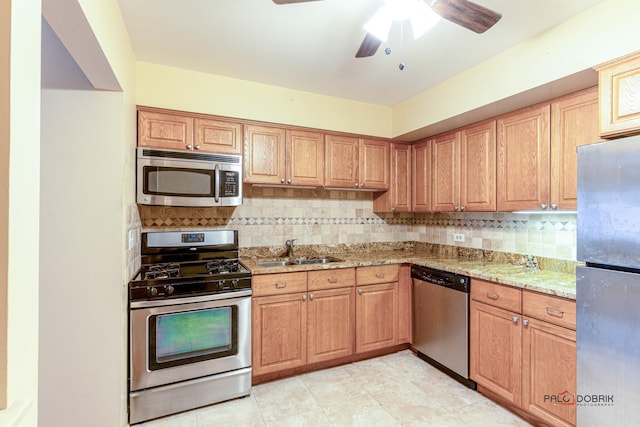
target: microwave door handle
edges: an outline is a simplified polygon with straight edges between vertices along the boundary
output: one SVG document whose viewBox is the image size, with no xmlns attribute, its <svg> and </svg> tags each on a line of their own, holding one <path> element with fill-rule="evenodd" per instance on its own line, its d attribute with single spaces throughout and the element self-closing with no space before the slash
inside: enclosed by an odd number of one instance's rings
<svg viewBox="0 0 640 427">
<path fill-rule="evenodd" d="M 221 176 L 219 166 L 217 163 L 214 167 L 214 174 L 215 178 L 214 189 L 214 199 L 216 203 L 218 203 L 220 199 L 220 182 Z"/>
</svg>

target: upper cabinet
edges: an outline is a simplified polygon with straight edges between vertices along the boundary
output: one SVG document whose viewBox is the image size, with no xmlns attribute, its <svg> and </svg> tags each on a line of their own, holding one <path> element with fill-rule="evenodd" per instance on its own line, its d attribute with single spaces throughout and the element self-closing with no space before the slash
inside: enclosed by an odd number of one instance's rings
<svg viewBox="0 0 640 427">
<path fill-rule="evenodd" d="M 527 108 L 498 118 L 497 123 L 497 211 L 535 210 L 546 210 L 549 197 L 549 175 L 550 143 L 549 125 L 550 121 L 550 104 Z"/>
<path fill-rule="evenodd" d="M 412 145 L 392 143 L 390 146 L 390 186 L 389 190 L 383 193 L 377 193 L 374 199 L 373 208 L 374 212 L 407 212 L 411 211 L 412 203 L 411 190 L 412 168 Z"/>
<path fill-rule="evenodd" d="M 597 87 L 593 88 L 564 97 L 554 101 L 551 105 L 551 169 L 550 206 L 552 210 L 560 209 L 575 210 L 577 206 L 577 147 L 600 141 L 598 126 L 598 94 Z"/>
<path fill-rule="evenodd" d="M 433 191 L 433 211 L 496 211 L 496 122 L 492 120 L 474 125 L 437 137 L 432 141 Z"/>
<path fill-rule="evenodd" d="M 390 147 L 388 141 L 364 139 L 350 136 L 327 135 L 325 141 L 325 187 L 368 190 L 389 190 L 389 169 Z"/>
<path fill-rule="evenodd" d="M 424 140 L 415 144 L 411 147 L 412 167 L 411 194 L 411 212 L 427 212 L 431 211 L 432 201 L 431 193 L 432 159 L 432 140 Z"/>
<path fill-rule="evenodd" d="M 640 52 L 628 55 L 595 67 L 599 74 L 600 120 L 600 136 L 605 137 L 612 137 L 640 132 Z"/>
<path fill-rule="evenodd" d="M 245 128 L 245 182 L 255 184 L 319 187 L 323 185 L 324 171 L 324 135 L 320 133 L 248 124 Z"/>
<path fill-rule="evenodd" d="M 241 154 L 242 146 L 242 124 L 237 122 L 222 120 L 212 117 L 208 117 L 177 112 L 170 112 L 148 108 L 138 107 L 138 146 L 177 150 L 197 151 L 230 154 Z"/>
</svg>

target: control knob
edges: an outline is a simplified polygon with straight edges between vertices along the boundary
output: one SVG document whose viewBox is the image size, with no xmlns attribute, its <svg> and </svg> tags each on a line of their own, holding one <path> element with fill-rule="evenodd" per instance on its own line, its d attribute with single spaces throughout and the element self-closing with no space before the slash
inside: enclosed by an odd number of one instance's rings
<svg viewBox="0 0 640 427">
<path fill-rule="evenodd" d="M 158 289 L 156 287 L 152 287 L 148 289 L 148 294 L 150 297 L 154 297 L 158 295 Z"/>
<path fill-rule="evenodd" d="M 237 288 L 238 286 L 239 280 L 237 279 L 232 279 L 231 282 L 231 288 Z"/>
<path fill-rule="evenodd" d="M 173 294 L 175 290 L 173 286 L 172 285 L 168 285 L 166 286 L 165 287 L 165 292 L 168 296 L 169 295 Z"/>
</svg>

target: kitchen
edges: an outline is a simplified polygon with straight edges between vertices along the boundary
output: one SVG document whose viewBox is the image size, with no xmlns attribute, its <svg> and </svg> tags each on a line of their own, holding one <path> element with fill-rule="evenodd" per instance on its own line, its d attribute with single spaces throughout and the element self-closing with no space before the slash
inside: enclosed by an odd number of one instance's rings
<svg viewBox="0 0 640 427">
<path fill-rule="evenodd" d="M 352 104 L 348 104 L 349 112 L 345 113 L 347 105 L 331 103 L 326 98 L 310 99 L 309 105 L 318 105 L 317 110 L 313 109 L 304 115 L 304 109 L 293 111 L 271 97 L 268 107 L 255 99 L 262 97 L 248 96 L 247 92 L 255 91 L 267 98 L 269 90 L 260 86 L 251 85 L 247 86 L 237 82 L 140 62 L 136 64 L 132 59 L 125 59 L 130 48 L 119 34 L 126 34 L 113 6 L 96 6 L 81 2 L 83 11 L 100 41 L 102 48 L 112 63 L 124 92 L 119 98 L 112 99 L 115 95 L 103 93 L 103 98 L 86 100 L 104 106 L 98 117 L 91 121 L 93 128 L 103 130 L 96 134 L 90 129 L 84 129 L 83 137 L 79 138 L 71 134 L 68 141 L 77 141 L 75 157 L 70 151 L 65 158 L 70 175 L 92 174 L 91 159 L 101 158 L 106 169 L 103 178 L 104 190 L 99 193 L 104 196 L 112 194 L 111 198 L 96 198 L 94 180 L 93 187 L 70 177 L 63 185 L 75 189 L 76 196 L 81 195 L 84 202 L 80 203 L 74 198 L 63 198 L 62 210 L 57 198 L 60 194 L 54 181 L 43 181 L 42 185 L 52 197 L 42 201 L 42 209 L 46 210 L 39 216 L 51 218 L 52 224 L 43 224 L 42 232 L 52 233 L 42 240 L 38 237 L 38 229 L 32 225 L 39 222 L 33 217 L 38 211 L 30 201 L 38 202 L 41 184 L 22 180 L 13 180 L 13 186 L 25 187 L 20 200 L 10 200 L 11 209 L 19 209 L 16 217 L 25 222 L 24 230 L 31 234 L 26 241 L 34 243 L 25 249 L 22 245 L 12 246 L 15 255 L 25 251 L 23 256 L 12 258 L 13 263 L 29 259 L 28 253 L 40 244 L 51 242 L 47 249 L 54 255 L 52 261 L 41 261 L 40 269 L 52 273 L 52 267 L 47 263 L 71 257 L 84 260 L 86 265 L 94 265 L 99 268 L 98 262 L 86 254 L 85 245 L 78 235 L 71 233 L 59 235 L 53 231 L 62 224 L 68 225 L 67 230 L 74 225 L 82 225 L 83 235 L 89 234 L 94 241 L 98 241 L 107 258 L 110 265 L 131 265 L 127 260 L 136 250 L 127 253 L 129 229 L 135 229 L 135 217 L 131 212 L 135 209 L 132 185 L 134 164 L 132 148 L 135 144 L 135 104 L 150 105 L 189 111 L 201 111 L 233 117 L 253 117 L 276 123 L 291 122 L 318 128 L 332 128 L 335 124 L 345 122 L 337 117 L 343 116 L 351 118 L 353 123 L 343 129 L 356 133 L 374 132 L 385 136 L 391 119 L 387 109 L 374 107 L 358 109 Z M 32 375 L 40 362 L 39 386 L 42 394 L 39 404 L 42 417 L 49 416 L 51 420 L 63 419 L 66 412 L 78 411 L 77 419 L 91 420 L 90 416 L 111 421 L 110 425 L 118 424 L 118 420 L 124 418 L 122 406 L 126 402 L 124 380 L 126 369 L 126 351 L 123 347 L 126 321 L 121 320 L 124 289 L 113 289 L 113 282 L 125 284 L 131 275 L 123 270 L 109 279 L 95 279 L 96 296 L 100 295 L 104 303 L 97 307 L 89 307 L 78 304 L 77 297 L 71 297 L 75 291 L 83 292 L 85 281 L 80 279 L 62 279 L 64 273 L 59 273 L 61 278 L 55 282 L 67 283 L 57 290 L 38 284 L 37 272 L 12 263 L 14 269 L 28 271 L 27 276 L 21 276 L 21 283 L 32 283 L 31 287 L 8 284 L 10 289 L 27 295 L 13 294 L 17 310 L 10 310 L 10 325 L 20 324 L 21 328 L 9 337 L 10 367 L 8 371 L 22 379 L 22 385 L 9 382 L 10 395 L 16 396 L 24 392 L 25 399 L 9 399 L 13 402 L 24 401 L 34 401 L 38 379 Z M 601 8 L 566 25 L 571 27 L 571 38 L 562 30 L 548 34 L 548 40 L 541 39 L 516 51 L 533 62 L 537 56 L 536 48 L 544 50 L 551 45 L 559 50 L 552 50 L 558 59 L 546 67 L 548 75 L 526 81 L 514 82 L 515 87 L 505 87 L 497 78 L 489 78 L 486 85 L 492 88 L 491 95 L 472 90 L 476 84 L 473 80 L 484 74 L 470 74 L 467 80 L 460 78 L 439 88 L 445 91 L 447 85 L 454 94 L 459 89 L 465 93 L 474 93 L 473 98 L 464 98 L 468 105 L 445 105 L 437 111 L 420 109 L 417 101 L 399 106 L 394 114 L 398 116 L 393 125 L 408 132 L 413 126 L 414 115 L 402 115 L 402 109 L 420 111 L 425 113 L 419 127 L 427 123 L 435 123 L 447 117 L 453 117 L 466 110 L 473 109 L 475 105 L 486 105 L 516 93 L 523 92 L 533 87 L 588 68 L 594 65 L 636 50 L 632 41 L 635 28 L 630 17 L 637 6 L 631 2 L 606 2 Z M 23 163 L 18 163 L 23 171 L 33 171 L 33 177 L 40 174 L 37 164 L 32 164 L 40 138 L 37 127 L 33 130 L 34 114 L 31 110 L 24 120 L 29 126 L 16 126 L 29 132 L 21 138 L 34 144 L 12 144 L 12 161 L 23 158 Z M 74 117 L 83 118 L 90 113 L 84 111 L 84 102 L 78 102 L 71 106 L 68 97 L 75 95 L 64 90 L 59 93 L 48 92 L 43 105 L 66 105 L 67 111 L 75 112 Z M 39 5 L 32 5 L 34 9 L 27 12 L 16 8 L 13 31 L 19 32 L 23 28 L 33 28 L 40 25 Z M 500 240 L 501 222 L 506 219 L 516 224 L 522 224 L 514 214 L 472 214 L 470 224 L 473 228 L 473 221 L 490 221 L 489 225 L 495 225 L 495 239 Z M 36 81 L 37 91 L 32 89 L 31 83 L 27 82 L 23 93 L 19 88 L 13 91 L 21 94 L 21 102 L 33 103 L 33 110 L 40 110 L 39 77 L 24 73 L 23 79 L 31 78 Z M 72 402 L 82 400 L 82 386 L 88 377 L 93 377 L 97 396 L 103 404 L 87 403 L 80 408 Z M 59 157 L 50 145 L 44 145 L 40 154 L 43 169 L 52 171 L 42 177 L 65 178 L 47 159 Z M 211 88 L 208 93 L 220 96 L 219 84 L 239 85 L 232 89 L 237 102 L 221 102 L 214 96 L 202 96 L 204 88 Z M 24 69 L 30 69 L 30 64 L 39 63 L 39 40 L 25 46 L 24 52 L 34 52 L 32 57 L 14 59 L 24 62 Z M 77 319 L 96 318 L 96 324 L 110 333 L 99 335 L 89 330 L 78 330 Z M 39 344 L 41 356 L 35 358 L 38 352 L 37 323 L 33 326 L 33 318 L 38 319 L 38 309 L 34 308 L 33 295 L 39 295 L 40 315 L 42 335 L 49 338 Z M 531 242 L 518 239 L 520 245 L 538 245 L 549 244 L 551 237 L 546 237 L 543 229 L 535 236 Z M 581 42 L 595 37 L 612 42 L 614 46 L 599 49 L 590 44 L 586 49 Z M 50 135 L 54 135 L 51 124 L 69 122 L 70 118 L 51 116 L 51 109 L 45 110 L 51 119 L 46 125 Z M 447 225 L 442 219 L 435 230 L 424 228 L 424 233 L 446 239 L 450 237 L 441 235 Z M 486 65 L 498 68 L 506 64 L 517 69 L 518 65 L 508 57 L 502 57 Z M 60 339 L 74 349 L 74 353 L 63 356 L 54 351 Z M 98 357 L 104 372 L 96 372 L 85 362 L 91 357 Z M 572 251 L 573 244 L 568 235 L 560 238 L 559 245 L 565 247 L 561 251 Z M 493 228 L 490 233 L 479 226 L 474 232 L 480 234 L 475 238 L 494 239 Z M 596 35 L 592 30 L 601 19 L 618 24 L 601 29 Z M 346 216 L 371 218 L 369 210 L 359 213 L 358 209 L 371 209 L 368 207 L 353 207 L 355 212 Z M 64 381 L 77 385 L 62 393 L 54 385 Z M 286 238 L 293 238 L 284 224 L 278 244 L 283 244 Z M 332 234 L 342 234 L 342 228 L 336 233 L 326 230 L 333 224 L 319 224 L 321 233 Z M 399 220 L 392 228 L 399 228 L 403 234 L 407 227 L 414 227 Z M 277 93 L 294 95 L 299 100 L 304 100 L 308 95 L 301 93 L 284 91 Z M 273 218 L 286 218 L 290 217 L 284 206 L 281 211 L 273 214 Z M 66 327 L 66 334 L 52 328 L 62 321 Z M 126 147 L 113 147 L 113 141 L 121 141 L 124 135 Z M 105 19 L 113 20 L 109 30 L 99 23 Z M 86 347 L 102 348 L 101 356 L 97 356 Z M 98 149 L 97 145 L 110 147 L 114 150 L 107 153 Z M 377 232 L 395 232 L 375 229 L 375 225 L 362 225 L 367 231 L 373 227 Z M 338 199 L 326 199 L 336 205 L 333 209 L 341 209 Z M 34 354 L 34 358 L 21 360 L 20 354 Z M 380 131 L 362 128 L 368 126 L 384 126 Z M 266 199 L 255 198 L 257 203 L 271 198 L 267 189 L 263 189 L 267 194 Z M 190 81 L 192 85 L 173 85 L 169 83 Z M 55 12 L 47 9 L 44 4 L 42 12 L 46 16 Z M 29 339 L 15 342 L 16 333 Z M 563 231 L 573 232 L 570 220 Z M 114 228 L 119 231 L 125 223 L 130 224 L 120 233 L 113 233 Z M 270 208 L 265 201 L 261 208 L 267 212 Z M 527 61 L 519 60 L 523 69 L 527 68 Z M 255 245 L 262 245 L 268 242 L 256 240 Z M 365 121 L 357 119 L 367 116 L 373 117 Z M 212 100 L 220 104 L 206 106 Z M 75 160 L 78 153 L 82 153 L 82 159 Z M 90 140 L 96 141 L 92 146 L 86 143 Z M 189 215 L 178 215 L 177 218 L 187 218 Z M 534 228 L 546 225 L 541 224 L 533 224 Z M 157 87 L 165 87 L 164 91 L 158 91 Z M 33 199 L 24 199 L 28 193 Z M 113 324 L 121 326 L 114 331 Z M 415 240 L 411 234 L 407 240 Z M 265 234 L 261 231 L 257 231 L 256 235 Z M 356 198 L 352 205 L 359 204 Z M 82 342 L 92 344 L 87 347 Z M 537 256 L 545 253 L 532 253 Z M 133 78 L 135 74 L 137 69 L 137 79 Z M 254 215 L 264 217 L 263 213 Z M 29 148 L 27 153 L 20 152 Z M 272 193 L 278 197 L 281 193 Z M 88 273 L 79 276 L 88 277 Z M 37 410 L 31 405 L 31 411 Z M 66 242 L 62 247 L 59 242 Z M 522 75 L 529 74 L 523 71 Z"/>
</svg>

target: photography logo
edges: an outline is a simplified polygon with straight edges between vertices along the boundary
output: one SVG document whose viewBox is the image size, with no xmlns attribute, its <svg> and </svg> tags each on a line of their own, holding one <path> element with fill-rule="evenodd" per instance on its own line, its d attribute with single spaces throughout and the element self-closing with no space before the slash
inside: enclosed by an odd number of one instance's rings
<svg viewBox="0 0 640 427">
<path fill-rule="evenodd" d="M 548 403 L 556 405 L 566 405 L 589 406 L 614 406 L 614 395 L 596 394 L 588 394 L 584 395 L 580 394 L 575 394 L 566 390 L 562 392 L 554 394 L 544 394 L 543 399 L 544 403 Z"/>
</svg>

